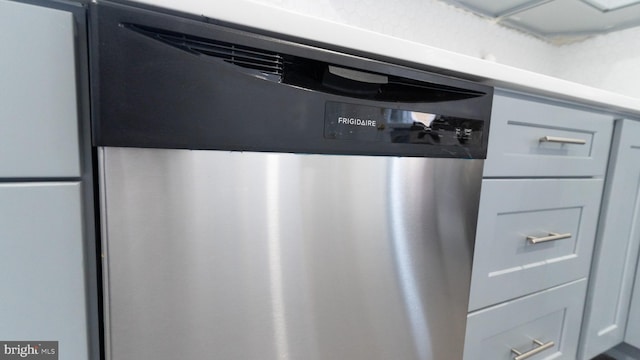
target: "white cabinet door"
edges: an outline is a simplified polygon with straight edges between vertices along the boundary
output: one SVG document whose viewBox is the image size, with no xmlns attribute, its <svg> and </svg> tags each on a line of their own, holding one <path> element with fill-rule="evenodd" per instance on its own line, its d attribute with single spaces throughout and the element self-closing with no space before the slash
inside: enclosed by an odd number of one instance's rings
<svg viewBox="0 0 640 360">
<path fill-rule="evenodd" d="M 62 183 L 0 183 L 0 320 L 0 339 L 10 341 L 59 341 L 60 360 L 87 360 L 87 323 L 85 297 L 81 187 L 80 182 Z"/>
<path fill-rule="evenodd" d="M 76 87 L 75 41 L 73 15 L 68 12 L 9 1 L 0 0 L 0 86 L 0 178 L 41 178 L 80 177 L 78 127 L 78 105 Z"/>
<path fill-rule="evenodd" d="M 594 254 L 582 333 L 581 359 L 589 359 L 624 341 L 628 312 L 640 242 L 640 122 L 622 120 L 617 122 L 615 132 L 600 221 Z"/>
</svg>

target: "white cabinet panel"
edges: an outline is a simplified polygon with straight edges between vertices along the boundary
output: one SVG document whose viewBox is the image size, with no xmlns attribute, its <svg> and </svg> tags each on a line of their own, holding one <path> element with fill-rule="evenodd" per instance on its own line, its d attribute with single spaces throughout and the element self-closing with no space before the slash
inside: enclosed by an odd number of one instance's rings
<svg viewBox="0 0 640 360">
<path fill-rule="evenodd" d="M 59 341 L 60 359 L 71 360 L 87 360 L 87 323 L 85 303 L 85 293 L 81 191 L 80 182 L 68 183 L 0 183 L 0 304 L 0 339 L 17 341 L 44 340 Z"/>
<path fill-rule="evenodd" d="M 587 299 L 581 349 L 581 359 L 588 359 L 607 350 L 623 341 L 640 242 L 640 123 L 622 119 L 616 125 L 613 148 L 610 163 L 599 228 L 590 278 L 589 293 Z"/>
<path fill-rule="evenodd" d="M 0 58 L 0 177 L 22 178 L 63 177 L 80 177 L 78 131 L 78 106 L 76 90 L 76 71 L 73 15 L 67 12 L 4 0 L 0 0 L 0 43 L 2 47 Z"/>
</svg>

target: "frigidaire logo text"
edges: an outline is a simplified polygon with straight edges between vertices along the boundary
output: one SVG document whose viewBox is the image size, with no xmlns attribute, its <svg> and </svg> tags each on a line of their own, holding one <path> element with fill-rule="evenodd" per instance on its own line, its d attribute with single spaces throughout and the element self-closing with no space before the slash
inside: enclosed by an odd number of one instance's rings
<svg viewBox="0 0 640 360">
<path fill-rule="evenodd" d="M 360 126 L 376 127 L 377 125 L 375 120 L 367 119 L 354 118 L 342 117 L 338 117 L 338 119 L 337 123 L 340 124 L 344 124 Z"/>
</svg>

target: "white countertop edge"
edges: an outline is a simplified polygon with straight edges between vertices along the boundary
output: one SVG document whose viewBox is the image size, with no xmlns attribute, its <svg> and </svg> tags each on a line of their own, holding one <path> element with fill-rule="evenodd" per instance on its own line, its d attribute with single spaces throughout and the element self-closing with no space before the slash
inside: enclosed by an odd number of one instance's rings
<svg viewBox="0 0 640 360">
<path fill-rule="evenodd" d="M 445 70 L 447 74 L 453 74 L 498 87 L 571 101 L 575 101 L 613 112 L 635 116 L 640 116 L 640 99 L 603 90 L 537 73 L 453 52 L 347 25 L 294 12 L 249 0 L 136 0 L 139 2 L 241 25 L 315 41 L 375 54 Z"/>
</svg>

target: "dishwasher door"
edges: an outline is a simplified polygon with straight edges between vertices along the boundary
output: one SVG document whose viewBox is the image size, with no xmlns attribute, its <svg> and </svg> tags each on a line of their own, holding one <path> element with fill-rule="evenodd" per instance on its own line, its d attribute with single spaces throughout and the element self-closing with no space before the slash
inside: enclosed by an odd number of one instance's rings
<svg viewBox="0 0 640 360">
<path fill-rule="evenodd" d="M 106 353 L 109 360 L 141 359 L 336 360 L 453 360 L 462 358 L 473 247 L 483 160 L 327 155 L 99 147 L 102 203 Z"/>
</svg>

